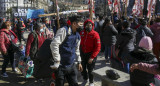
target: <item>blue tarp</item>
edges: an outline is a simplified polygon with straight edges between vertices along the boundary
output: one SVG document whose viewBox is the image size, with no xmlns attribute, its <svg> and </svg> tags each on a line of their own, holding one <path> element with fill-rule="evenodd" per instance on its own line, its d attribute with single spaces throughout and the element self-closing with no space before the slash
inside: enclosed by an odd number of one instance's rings
<svg viewBox="0 0 160 86">
<path fill-rule="evenodd" d="M 38 15 L 43 14 L 44 14 L 44 9 L 33 10 L 29 9 L 28 8 L 27 19 L 32 18 L 30 19 L 34 19 L 38 18 Z"/>
</svg>

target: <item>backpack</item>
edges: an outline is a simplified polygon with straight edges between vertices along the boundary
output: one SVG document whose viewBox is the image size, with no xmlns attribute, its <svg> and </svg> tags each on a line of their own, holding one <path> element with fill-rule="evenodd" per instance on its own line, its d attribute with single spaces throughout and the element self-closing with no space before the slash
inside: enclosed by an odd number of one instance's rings
<svg viewBox="0 0 160 86">
<path fill-rule="evenodd" d="M 52 41 L 51 39 L 46 39 L 38 51 L 35 58 L 34 65 L 34 71 L 33 76 L 36 78 L 51 78 L 51 73 L 52 75 L 53 71 L 50 67 L 50 65 L 53 65 L 54 63 L 54 61 L 52 57 L 52 53 L 50 47 L 50 45 Z M 68 35 L 67 35 L 62 43 L 61 42 L 61 46 L 63 44 L 66 39 L 67 41 L 68 36 Z M 68 34 L 68 27 L 65 26 L 64 28 L 66 29 L 67 34 Z"/>
</svg>

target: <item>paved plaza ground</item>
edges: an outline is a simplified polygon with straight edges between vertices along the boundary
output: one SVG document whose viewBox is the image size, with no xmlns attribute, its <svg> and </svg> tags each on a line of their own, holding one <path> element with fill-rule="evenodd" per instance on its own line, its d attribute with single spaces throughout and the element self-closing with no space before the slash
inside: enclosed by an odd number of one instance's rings
<svg viewBox="0 0 160 86">
<path fill-rule="evenodd" d="M 42 83 L 38 82 L 34 82 L 36 81 L 33 77 L 26 79 L 24 77 L 21 73 L 16 73 L 18 74 L 11 72 L 11 66 L 9 65 L 7 69 L 7 73 L 9 76 L 8 78 L 4 78 L 0 76 L 0 86 L 49 86 L 50 80 L 51 79 L 45 79 L 45 82 Z M 106 66 L 109 66 L 109 64 L 106 64 L 105 60 L 104 55 L 103 53 L 99 53 L 98 57 L 96 58 L 98 58 L 96 63 L 95 70 Z M 95 79 L 95 86 L 101 86 L 101 84 L 100 79 L 96 78 Z M 2 62 L 3 64 L 3 59 L 1 55 L 0 56 L 0 71 L 1 73 Z M 81 76 L 79 72 L 78 77 L 79 84 L 83 81 Z M 25 33 L 25 38 L 27 38 L 28 33 Z M 68 86 L 66 83 L 65 86 Z"/>
</svg>

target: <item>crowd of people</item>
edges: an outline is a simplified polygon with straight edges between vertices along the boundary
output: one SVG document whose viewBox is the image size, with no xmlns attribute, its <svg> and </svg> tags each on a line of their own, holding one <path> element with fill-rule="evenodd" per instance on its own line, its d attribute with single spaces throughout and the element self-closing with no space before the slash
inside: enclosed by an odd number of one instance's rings
<svg viewBox="0 0 160 86">
<path fill-rule="evenodd" d="M 3 62 L 1 75 L 4 77 L 8 77 L 6 70 L 8 63 L 10 62 L 12 66 L 12 71 L 17 72 L 14 59 L 14 52 L 13 45 L 19 43 L 21 47 L 22 43 L 22 38 L 26 46 L 25 49 L 25 58 L 30 58 L 36 64 L 37 53 L 43 44 L 46 39 L 51 39 L 50 47 L 51 53 L 54 60 L 54 64 L 49 66 L 54 70 L 55 76 L 55 82 L 56 86 L 64 86 L 65 81 L 66 79 L 70 86 L 78 86 L 77 73 L 78 75 L 77 69 L 80 71 L 84 81 L 82 82 L 81 86 L 85 86 L 89 81 L 89 86 L 94 86 L 94 78 L 92 73 L 94 69 L 97 58 L 98 52 L 104 52 L 105 60 L 106 63 L 110 63 L 111 67 L 122 71 L 130 74 L 130 79 L 132 86 L 150 86 L 156 84 L 155 75 L 157 78 L 160 73 L 160 67 L 159 69 L 160 61 L 160 17 L 156 16 L 152 19 L 144 18 L 140 18 L 133 16 L 126 17 L 122 16 L 120 19 L 115 12 L 113 17 L 109 17 L 99 16 L 92 20 L 85 18 L 81 16 L 73 16 L 66 18 L 60 18 L 60 28 L 58 29 L 57 19 L 50 21 L 48 18 L 28 19 L 28 21 L 25 21 L 21 18 L 16 18 L 13 23 L 9 20 L 1 19 L 0 40 L 0 50 L 3 56 Z M 24 32 L 30 32 L 27 39 L 24 38 Z"/>
</svg>

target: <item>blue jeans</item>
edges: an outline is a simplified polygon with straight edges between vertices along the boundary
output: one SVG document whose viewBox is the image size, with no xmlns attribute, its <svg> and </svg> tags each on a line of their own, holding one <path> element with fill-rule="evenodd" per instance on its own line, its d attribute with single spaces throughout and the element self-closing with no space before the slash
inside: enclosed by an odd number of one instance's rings
<svg viewBox="0 0 160 86">
<path fill-rule="evenodd" d="M 121 56 L 123 63 L 123 68 L 124 72 L 129 73 L 130 69 L 130 63 L 129 63 L 125 61 L 124 62 L 124 58 L 129 58 L 124 56 L 127 56 L 129 54 L 127 52 L 123 52 Z"/>
<path fill-rule="evenodd" d="M 111 53 L 113 52 L 111 52 L 114 47 L 114 45 L 109 46 L 105 45 L 105 59 L 107 60 L 111 58 Z"/>
</svg>

